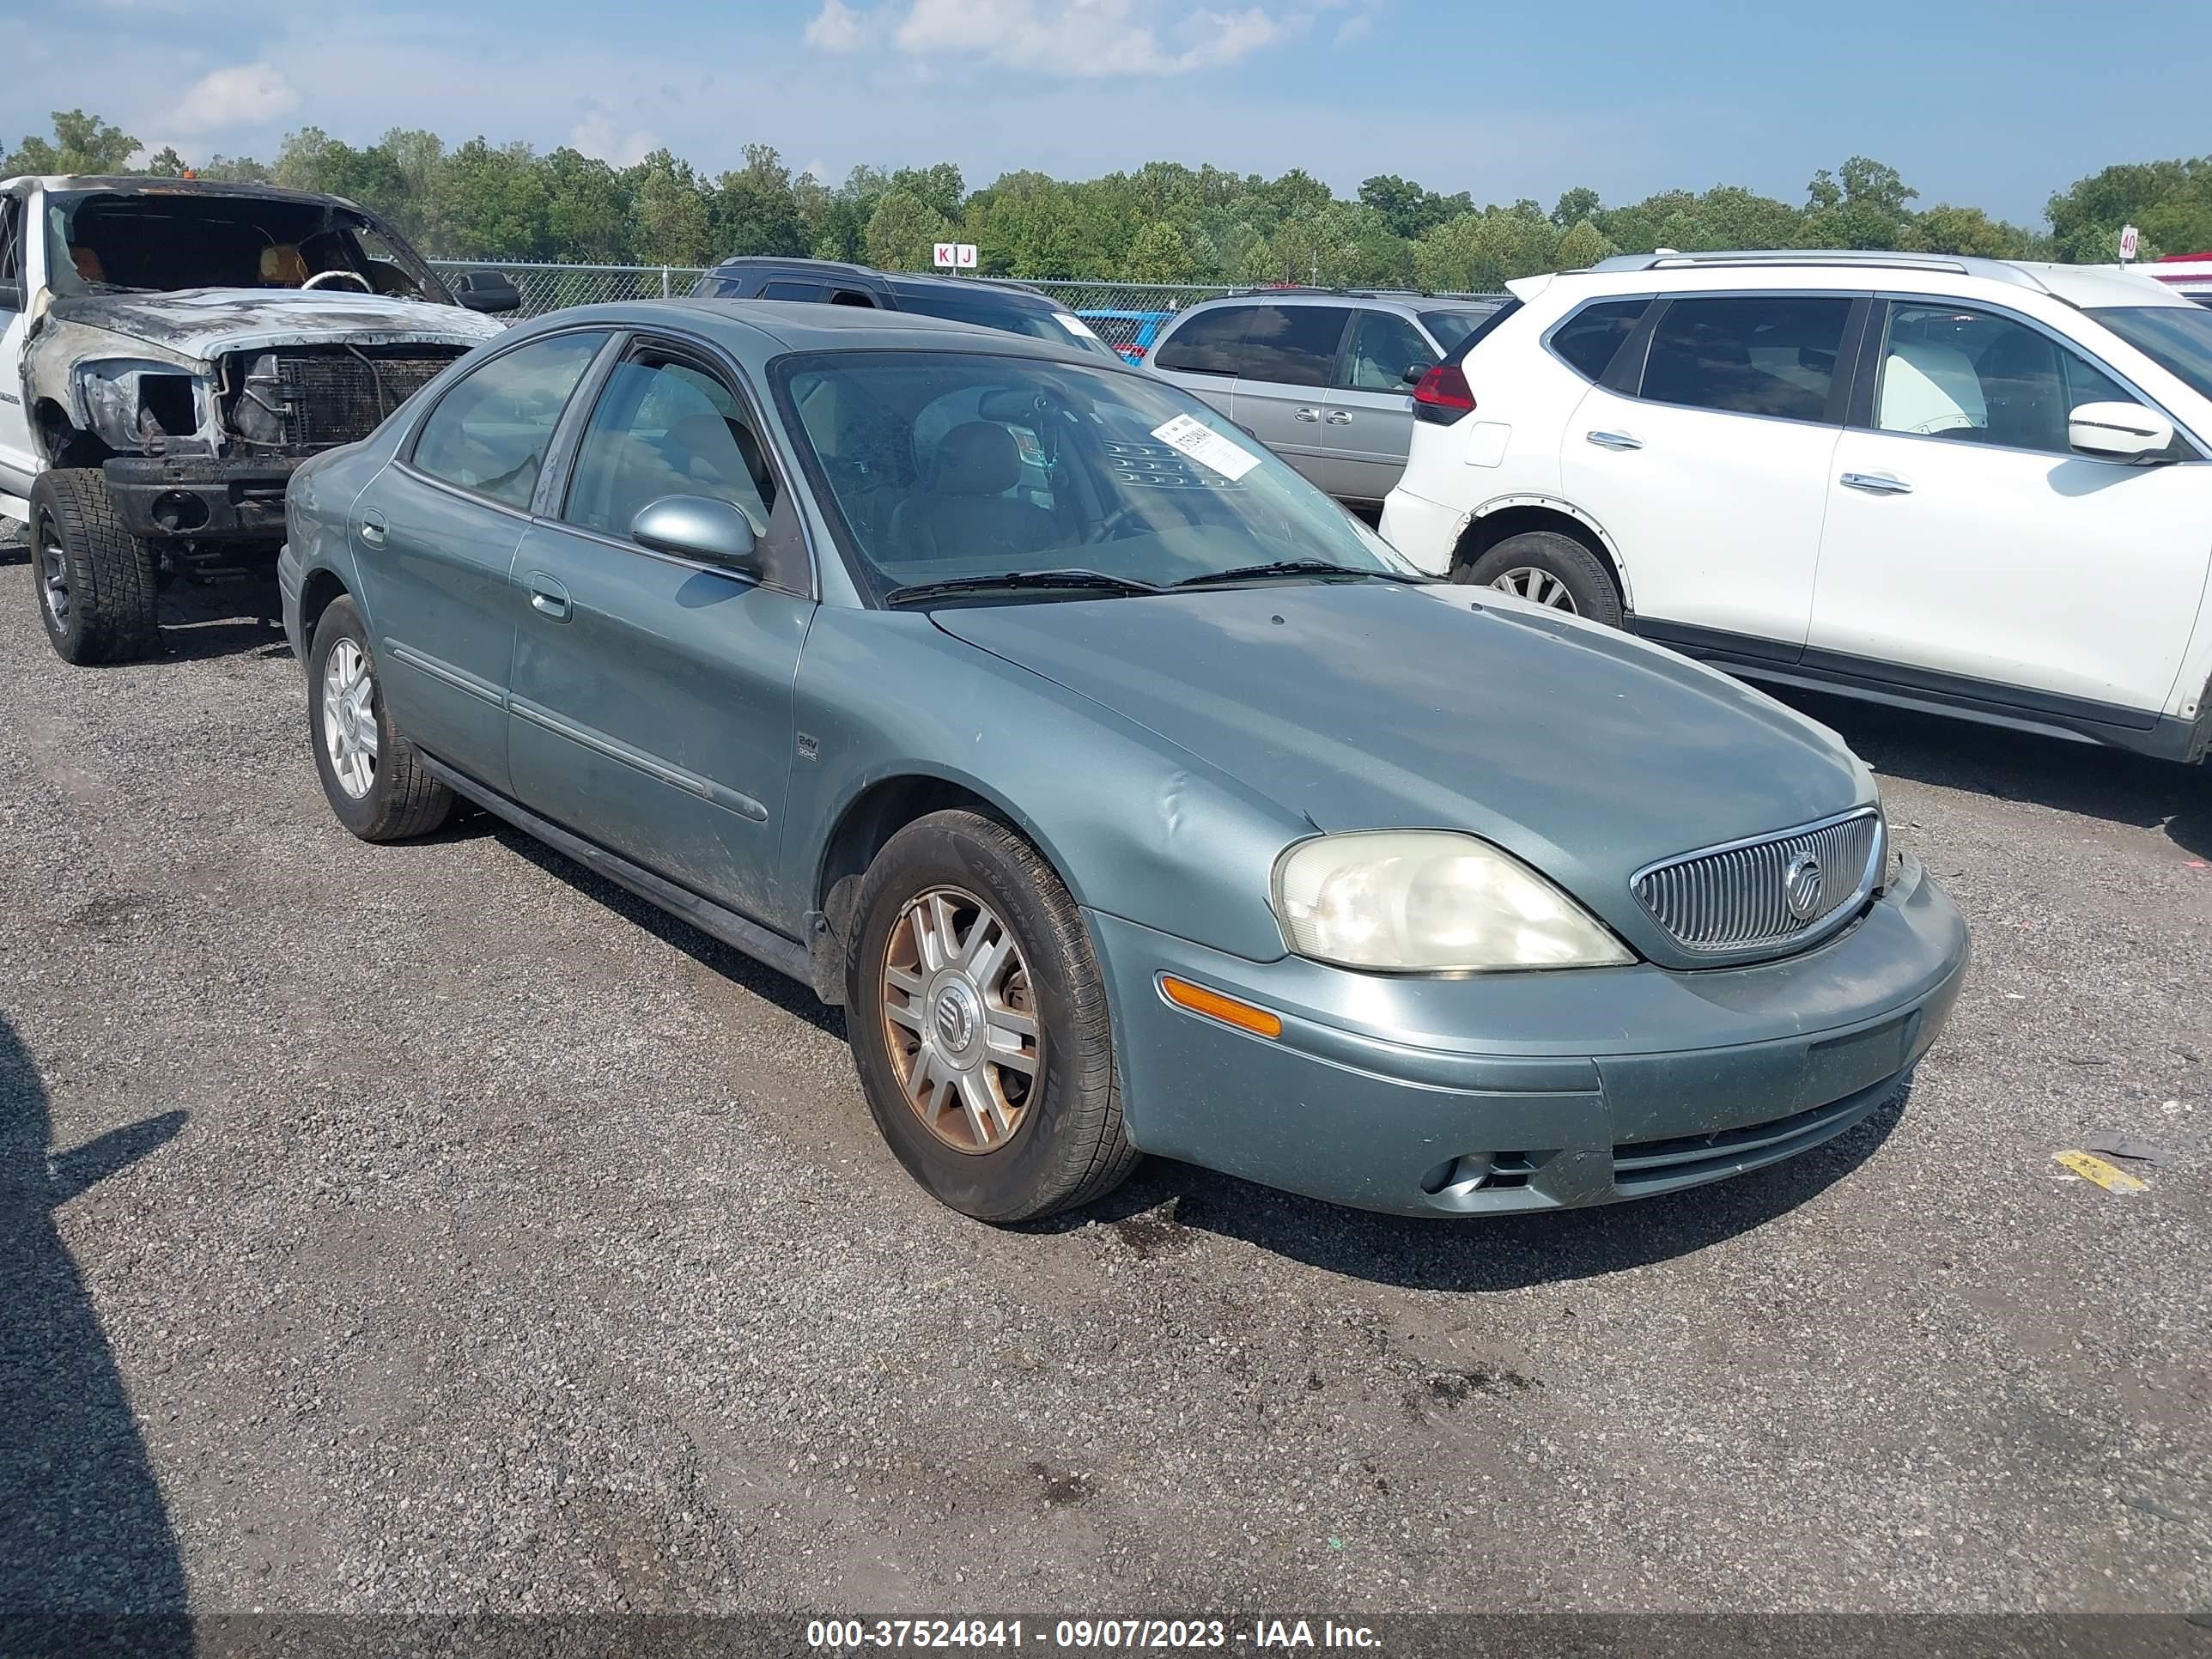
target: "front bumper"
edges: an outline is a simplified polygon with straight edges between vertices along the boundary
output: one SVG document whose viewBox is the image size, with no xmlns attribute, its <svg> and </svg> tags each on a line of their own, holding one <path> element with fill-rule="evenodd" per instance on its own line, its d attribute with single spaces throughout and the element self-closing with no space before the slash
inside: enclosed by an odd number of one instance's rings
<svg viewBox="0 0 2212 1659">
<path fill-rule="evenodd" d="M 299 458 L 125 457 L 106 460 L 101 469 L 109 495 L 129 532 L 139 538 L 229 542 L 265 542 L 273 548 L 284 537 L 286 489 Z"/>
<path fill-rule="evenodd" d="M 1467 516 L 1463 510 L 1439 504 L 1412 492 L 1401 484 L 1386 497 L 1378 532 L 1391 546 L 1429 575 L 1442 576 L 1449 574 Z"/>
<path fill-rule="evenodd" d="M 1255 963 L 1095 911 L 1089 917 L 1115 1012 L 1127 1130 L 1139 1148 L 1294 1192 L 1367 1210 L 1426 1216 L 1547 1209 L 1608 1202 L 1684 1188 L 1776 1162 L 1837 1136 L 1881 1107 L 1935 1039 L 1957 995 L 1969 952 L 1964 921 L 1913 860 L 1846 933 L 1799 957 L 1745 967 L 1684 973 L 1652 967 L 1437 978 L 1355 974 L 1292 957 Z M 1158 986 L 1166 972 L 1279 1013 L 1280 1039 L 1254 1036 L 1168 1003 Z"/>
</svg>

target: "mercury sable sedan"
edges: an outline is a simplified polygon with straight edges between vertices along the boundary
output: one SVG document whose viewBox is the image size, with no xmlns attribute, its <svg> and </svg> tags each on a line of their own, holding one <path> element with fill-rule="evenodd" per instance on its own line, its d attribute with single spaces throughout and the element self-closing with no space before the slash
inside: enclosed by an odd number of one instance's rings
<svg viewBox="0 0 2212 1659">
<path fill-rule="evenodd" d="M 368 842 L 423 835 L 469 800 L 843 1006 L 864 1093 L 890 1150 L 936 1198 L 972 1216 L 1010 1223 L 1095 1200 L 1150 1152 L 1380 1212 L 1455 1216 L 1595 1203 L 1685 1188 L 1805 1152 L 1890 1100 L 1949 1012 L 1968 951 L 1961 921 L 1914 860 L 1893 854 L 1870 774 L 1830 731 L 1668 651 L 1493 592 L 1430 582 L 1224 417 L 1159 380 L 1024 337 L 828 307 L 704 301 L 568 310 L 511 331 L 447 370 L 365 441 L 306 463 L 293 477 L 282 574 L 286 629 L 307 667 L 311 750 L 334 814 Z"/>
</svg>

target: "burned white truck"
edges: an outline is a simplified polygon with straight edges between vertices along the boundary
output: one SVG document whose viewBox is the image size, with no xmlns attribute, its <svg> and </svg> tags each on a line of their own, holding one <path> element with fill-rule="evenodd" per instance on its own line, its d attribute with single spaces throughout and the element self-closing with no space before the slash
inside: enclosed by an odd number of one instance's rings
<svg viewBox="0 0 2212 1659">
<path fill-rule="evenodd" d="M 501 328 L 483 312 L 514 309 L 519 296 L 497 273 L 474 273 L 458 299 L 398 234 L 364 209 L 335 198 L 245 184 L 161 178 L 24 177 L 0 182 L 0 513 L 26 521 L 41 619 L 58 653 L 72 663 L 130 661 L 158 648 L 158 592 L 176 580 L 206 582 L 270 570 L 283 536 L 286 483 L 304 458 L 361 438 L 451 362 Z"/>
</svg>

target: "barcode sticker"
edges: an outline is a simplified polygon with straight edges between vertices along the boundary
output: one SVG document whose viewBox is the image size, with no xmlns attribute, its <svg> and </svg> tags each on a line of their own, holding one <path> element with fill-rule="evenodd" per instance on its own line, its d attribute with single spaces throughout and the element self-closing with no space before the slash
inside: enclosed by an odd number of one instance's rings
<svg viewBox="0 0 2212 1659">
<path fill-rule="evenodd" d="M 1189 414 L 1179 416 L 1152 431 L 1152 435 L 1233 482 L 1259 465 L 1260 459 Z"/>
</svg>

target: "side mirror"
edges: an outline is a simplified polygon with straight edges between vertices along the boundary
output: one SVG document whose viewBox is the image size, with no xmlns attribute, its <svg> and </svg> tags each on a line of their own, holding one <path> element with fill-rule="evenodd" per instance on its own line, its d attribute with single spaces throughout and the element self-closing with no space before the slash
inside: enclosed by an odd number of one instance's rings
<svg viewBox="0 0 2212 1659">
<path fill-rule="evenodd" d="M 757 539 L 750 520 L 739 509 L 728 502 L 703 496 L 680 495 L 661 498 L 643 507 L 631 522 L 631 538 L 648 549 L 710 563 L 749 576 L 757 577 Z"/>
<path fill-rule="evenodd" d="M 1403 385 L 1409 388 L 1417 386 L 1434 365 L 1427 361 L 1417 360 L 1407 366 L 1401 373 L 1401 380 Z"/>
<path fill-rule="evenodd" d="M 2086 453 L 2112 459 L 2137 459 L 2168 453 L 2175 441 L 2175 430 L 2170 420 L 2142 405 L 2123 402 L 2098 402 L 2076 406 L 2069 413 L 2069 440 L 2071 447 Z"/>
<path fill-rule="evenodd" d="M 483 313 L 502 313 L 520 310 L 523 301 L 519 289 L 505 273 L 492 270 L 476 270 L 463 274 L 451 284 L 455 299 L 464 307 Z"/>
</svg>

